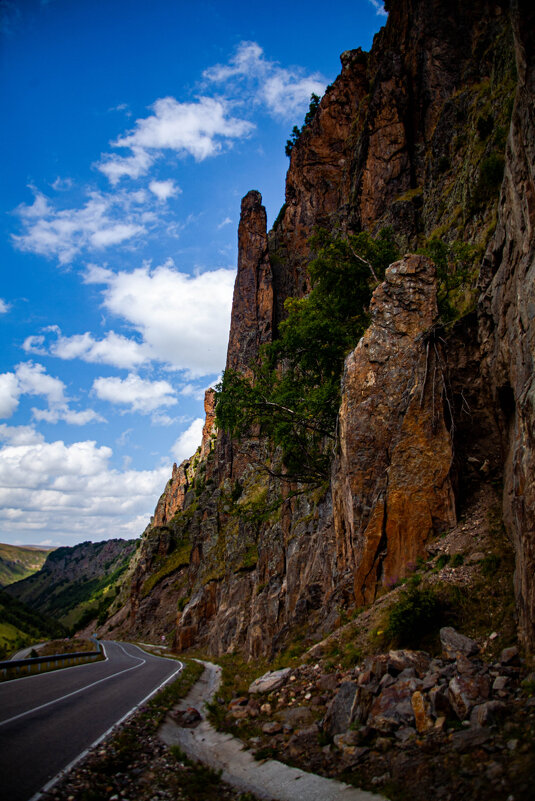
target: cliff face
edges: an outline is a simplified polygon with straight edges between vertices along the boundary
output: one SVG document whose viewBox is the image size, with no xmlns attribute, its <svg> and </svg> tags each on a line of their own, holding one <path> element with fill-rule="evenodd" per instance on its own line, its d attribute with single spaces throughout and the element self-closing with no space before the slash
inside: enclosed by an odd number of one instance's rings
<svg viewBox="0 0 535 801">
<path fill-rule="evenodd" d="M 533 652 L 535 648 L 535 376 L 534 368 L 535 352 L 535 113 L 533 101 L 535 94 L 535 13 L 530 3 L 514 3 L 512 16 L 515 38 L 518 84 L 507 147 L 504 181 L 500 198 L 498 227 L 487 252 L 481 284 L 483 291 L 479 307 L 481 340 L 484 357 L 483 370 L 491 385 L 494 406 L 499 421 L 504 457 L 504 519 L 515 544 L 516 556 L 515 586 L 520 622 L 520 634 L 526 646 Z"/>
<path fill-rule="evenodd" d="M 259 192 L 251 192 L 243 199 L 239 235 L 239 258 L 226 367 L 250 376 L 261 345 L 276 336 L 286 298 L 308 292 L 309 239 L 317 225 L 339 234 L 391 225 L 400 247 L 413 249 L 435 238 L 454 251 L 460 241 L 471 248 L 471 263 L 461 269 L 453 259 L 437 271 L 427 257 L 408 256 L 391 266 L 372 299 L 370 328 L 345 364 L 335 460 L 330 484 L 310 490 L 281 479 L 281 454 L 253 431 L 238 442 L 213 429 L 213 406 L 209 409 L 201 452 L 173 472 L 132 570 L 130 596 L 104 633 L 118 629 L 141 636 L 172 635 L 179 650 L 200 644 L 216 655 L 237 649 L 252 657 L 276 652 L 297 628 L 318 637 L 334 628 L 341 609 L 369 602 L 412 569 L 432 538 L 451 527 L 484 480 L 505 478 L 505 521 L 517 548 L 517 596 L 523 641 L 533 648 L 534 591 L 533 378 L 533 200 L 533 19 L 523 5 L 514 9 L 515 46 L 508 11 L 502 3 L 401 0 L 388 4 L 389 18 L 369 54 L 356 50 L 342 54 L 342 70 L 293 148 L 286 186 L 286 203 L 269 234 Z M 446 291 L 458 322 L 446 326 L 438 319 L 437 296 Z M 508 145 L 504 151 L 515 86 L 515 47 L 519 81 Z M 485 248 L 487 252 L 477 287 L 477 277 Z"/>
</svg>

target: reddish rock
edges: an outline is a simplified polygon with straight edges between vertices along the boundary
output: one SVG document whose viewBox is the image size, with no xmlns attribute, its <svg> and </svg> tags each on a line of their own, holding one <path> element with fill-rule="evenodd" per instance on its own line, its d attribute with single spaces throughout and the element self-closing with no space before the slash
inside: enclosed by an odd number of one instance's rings
<svg viewBox="0 0 535 801">
<path fill-rule="evenodd" d="M 454 710 L 460 720 L 464 720 L 468 718 L 472 709 L 476 705 L 482 703 L 489 698 L 490 690 L 490 683 L 488 677 L 480 675 L 472 676 L 458 675 L 449 681 L 449 699 Z"/>
<path fill-rule="evenodd" d="M 450 476 L 452 445 L 443 415 L 444 369 L 439 343 L 434 341 L 431 330 L 437 318 L 435 267 L 423 256 L 408 256 L 387 269 L 385 282 L 375 290 L 371 304 L 371 325 L 353 353 L 346 360 L 339 422 L 340 454 L 333 471 L 334 521 L 341 561 L 353 566 L 355 599 L 358 604 L 374 600 L 379 586 L 397 580 L 411 571 L 431 535 L 455 523 L 455 508 Z"/>
<path fill-rule="evenodd" d="M 411 725 L 414 721 L 414 715 L 411 700 L 414 693 L 419 689 L 419 682 L 414 679 L 398 680 L 396 684 L 383 690 L 373 703 L 367 721 L 368 725 L 381 731 L 387 733 L 397 728 L 401 725 Z"/>
<path fill-rule="evenodd" d="M 266 212 L 261 202 L 262 198 L 258 191 L 251 191 L 242 199 L 238 238 L 238 269 L 234 291 L 226 368 L 246 373 L 250 371 L 250 365 L 256 361 L 260 345 L 271 340 L 273 323 L 273 295 L 272 274 L 268 254 L 266 223 Z"/>
</svg>

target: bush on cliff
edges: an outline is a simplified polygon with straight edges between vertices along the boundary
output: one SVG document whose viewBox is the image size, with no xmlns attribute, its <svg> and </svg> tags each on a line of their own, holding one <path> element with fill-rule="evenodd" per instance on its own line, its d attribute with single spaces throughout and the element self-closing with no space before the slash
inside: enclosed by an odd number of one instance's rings
<svg viewBox="0 0 535 801">
<path fill-rule="evenodd" d="M 398 256 L 391 231 L 385 228 L 375 240 L 366 232 L 344 238 L 333 238 L 325 231 L 318 231 L 310 242 L 316 256 L 309 266 L 312 289 L 304 299 L 289 298 L 285 304 L 288 317 L 280 324 L 277 339 L 262 348 L 258 364 L 253 365 L 253 379 L 230 370 L 226 370 L 219 386 L 216 413 L 218 426 L 234 437 L 250 436 L 255 427 L 277 447 L 282 448 L 285 478 L 316 483 L 325 479 L 331 458 L 325 443 L 333 439 L 340 400 L 340 382 L 345 356 L 357 343 L 368 323 L 367 309 L 374 284 L 383 277 L 385 269 Z"/>
</svg>

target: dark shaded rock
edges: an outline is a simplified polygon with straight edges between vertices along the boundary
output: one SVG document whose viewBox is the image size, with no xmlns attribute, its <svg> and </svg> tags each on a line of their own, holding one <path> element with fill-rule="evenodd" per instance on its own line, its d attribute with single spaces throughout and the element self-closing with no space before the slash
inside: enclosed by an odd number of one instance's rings
<svg viewBox="0 0 535 801">
<path fill-rule="evenodd" d="M 460 720 L 465 720 L 469 715 L 473 707 L 478 704 L 482 703 L 489 697 L 490 691 L 490 680 L 485 676 L 478 675 L 474 676 L 468 676 L 458 675 L 449 681 L 449 699 L 456 714 Z"/>
<path fill-rule="evenodd" d="M 519 649 L 515 646 L 503 649 L 500 656 L 500 664 L 510 666 L 515 666 L 520 664 L 520 658 Z"/>
<path fill-rule="evenodd" d="M 475 706 L 472 710 L 470 716 L 470 721 L 472 725 L 483 727 L 496 723 L 506 715 L 507 711 L 507 705 L 501 701 L 491 700 Z"/>
<path fill-rule="evenodd" d="M 354 718 L 355 710 L 355 703 L 357 692 L 357 685 L 353 682 L 343 682 L 336 695 L 329 705 L 327 709 L 323 724 L 323 729 L 330 737 L 346 731 Z"/>
<path fill-rule="evenodd" d="M 451 718 L 454 714 L 452 706 L 450 701 L 448 687 L 447 685 L 441 685 L 431 689 L 428 696 L 429 697 L 431 713 L 437 718 L 444 716 L 446 718 Z"/>
<path fill-rule="evenodd" d="M 475 641 L 459 633 L 451 627 L 443 627 L 440 631 L 440 638 L 443 650 L 444 656 L 450 659 L 455 659 L 459 653 L 466 656 L 471 656 L 476 655 L 479 651 L 479 647 Z"/>
<path fill-rule="evenodd" d="M 475 729 L 468 729 L 463 731 L 455 732 L 452 737 L 452 746 L 455 751 L 464 752 L 485 744 L 491 739 L 492 735 L 489 729 L 473 728 Z"/>
<path fill-rule="evenodd" d="M 419 689 L 419 682 L 415 679 L 397 680 L 396 684 L 383 690 L 372 704 L 368 718 L 368 724 L 381 732 L 389 732 L 401 725 L 410 725 L 414 723 L 414 716 L 411 701 L 414 692 Z"/>
</svg>

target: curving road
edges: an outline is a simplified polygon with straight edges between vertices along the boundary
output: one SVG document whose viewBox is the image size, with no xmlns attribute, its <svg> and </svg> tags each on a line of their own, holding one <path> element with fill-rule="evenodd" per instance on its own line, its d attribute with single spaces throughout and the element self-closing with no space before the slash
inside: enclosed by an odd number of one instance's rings
<svg viewBox="0 0 535 801">
<path fill-rule="evenodd" d="M 1 797 L 7 801 L 28 801 L 61 770 L 67 767 L 117 723 L 181 670 L 181 663 L 146 653 L 132 644 L 104 641 L 106 661 L 70 668 L 0 684 L 0 775 Z"/>
</svg>

